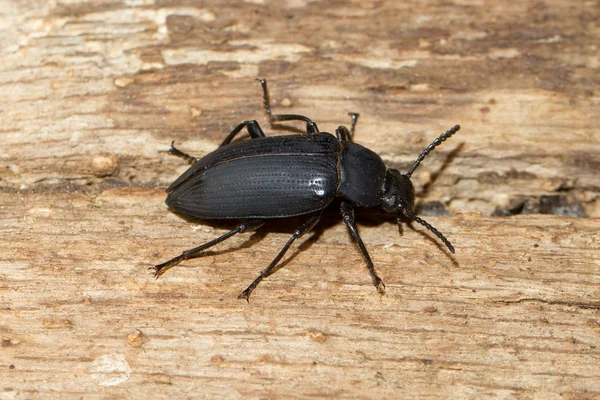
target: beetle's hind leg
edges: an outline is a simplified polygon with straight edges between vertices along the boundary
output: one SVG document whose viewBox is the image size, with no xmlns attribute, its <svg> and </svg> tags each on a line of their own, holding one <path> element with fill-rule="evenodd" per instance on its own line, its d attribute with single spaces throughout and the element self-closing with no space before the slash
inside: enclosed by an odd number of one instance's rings
<svg viewBox="0 0 600 400">
<path fill-rule="evenodd" d="M 298 227 L 285 245 L 275 258 L 260 274 L 238 297 L 238 299 L 244 299 L 249 302 L 249 298 L 252 292 L 262 280 L 272 274 L 275 270 L 277 265 L 296 239 L 300 237 L 313 228 L 319 220 L 321 216 L 321 211 L 317 214 L 312 216 L 299 227 Z"/>
<path fill-rule="evenodd" d="M 363 242 L 358 233 L 354 220 L 354 211 L 349 203 L 342 202 L 341 207 L 341 211 L 344 221 L 353 237 L 356 241 L 365 259 L 370 274 L 373 280 L 373 282 L 379 292 L 379 293 L 383 294 L 385 290 L 385 286 L 383 282 L 375 272 L 374 265 L 371 259 Z"/>
<path fill-rule="evenodd" d="M 254 220 L 239 224 L 235 229 L 209 242 L 195 248 L 185 251 L 181 254 L 161 264 L 148 268 L 150 269 L 154 269 L 154 274 L 155 278 L 158 278 L 171 268 L 177 265 L 181 262 L 188 259 L 194 258 L 199 256 L 201 252 L 233 236 L 238 233 L 255 230 L 264 224 L 264 220 Z"/>
<path fill-rule="evenodd" d="M 271 125 L 277 122 L 290 121 L 297 120 L 306 122 L 307 130 L 307 134 L 314 134 L 319 132 L 318 128 L 316 123 L 309 118 L 305 116 L 293 114 L 279 114 L 273 115 L 271 111 L 269 97 L 267 87 L 267 83 L 265 79 L 257 79 L 260 83 L 262 87 L 263 91 L 263 105 L 268 119 Z"/>
</svg>

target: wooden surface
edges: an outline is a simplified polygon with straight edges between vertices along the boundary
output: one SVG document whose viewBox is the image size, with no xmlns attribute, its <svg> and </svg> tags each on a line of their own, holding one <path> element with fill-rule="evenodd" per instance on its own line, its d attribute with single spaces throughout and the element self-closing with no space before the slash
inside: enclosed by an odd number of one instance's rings
<svg viewBox="0 0 600 400">
<path fill-rule="evenodd" d="M 100 1 L 7 1 L 0 2 L 0 167 L 0 398 L 453 398 L 588 399 L 600 397 L 600 104 L 599 9 L 596 1 L 371 1 L 249 0 L 245 2 L 144 0 Z M 235 299 L 289 238 L 290 225 L 271 224 L 255 235 L 238 235 L 204 257 L 184 263 L 155 282 L 147 268 L 222 234 L 228 226 L 187 222 L 166 210 L 164 188 L 188 167 L 185 162 L 166 153 L 171 139 L 182 149 L 198 156 L 211 152 L 239 120 L 257 118 L 266 129 L 256 77 L 268 77 L 275 111 L 308 114 L 326 132 L 349 122 L 348 111 L 361 113 L 355 141 L 380 153 L 388 165 L 404 171 L 431 140 L 457 122 L 463 129 L 434 152 L 414 176 L 422 215 L 451 239 L 458 251 L 452 257 L 418 225 L 399 236 L 393 220 L 375 211 L 356 211 L 359 229 L 388 291 L 381 297 L 372 285 L 362 259 L 335 209 L 290 252 L 285 267 L 259 285 L 249 304 Z"/>
</svg>

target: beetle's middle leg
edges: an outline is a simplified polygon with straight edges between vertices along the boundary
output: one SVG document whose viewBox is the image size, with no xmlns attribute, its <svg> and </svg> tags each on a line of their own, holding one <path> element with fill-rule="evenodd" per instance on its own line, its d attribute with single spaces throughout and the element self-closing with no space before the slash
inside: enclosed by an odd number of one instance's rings
<svg viewBox="0 0 600 400">
<path fill-rule="evenodd" d="M 238 233 L 255 230 L 264 224 L 263 220 L 258 219 L 256 220 L 252 220 L 238 225 L 235 229 L 209 242 L 195 248 L 185 251 L 181 254 L 163 263 L 149 268 L 154 270 L 154 276 L 158 278 L 171 268 L 177 265 L 181 262 L 188 259 L 194 258 L 199 256 L 201 252 L 233 236 Z"/>
<path fill-rule="evenodd" d="M 321 211 L 317 214 L 312 216 L 299 227 L 298 227 L 285 245 L 275 258 L 260 274 L 238 297 L 238 299 L 245 299 L 247 302 L 252 292 L 261 281 L 273 273 L 277 265 L 296 239 L 300 237 L 312 229 L 318 222 L 321 216 Z"/>
<path fill-rule="evenodd" d="M 263 105 L 267 116 L 271 125 L 277 122 L 290 121 L 297 120 L 306 122 L 307 130 L 307 134 L 314 134 L 319 132 L 318 128 L 316 123 L 309 118 L 305 116 L 293 114 L 281 114 L 273 115 L 271 111 L 269 97 L 267 87 L 267 83 L 265 79 L 257 79 L 260 83 L 262 87 L 263 91 Z"/>
<path fill-rule="evenodd" d="M 224 140 L 219 146 L 220 147 L 224 146 L 230 143 L 239 132 L 246 126 L 248 132 L 252 138 L 257 138 L 266 136 L 260 127 L 256 120 L 247 120 L 249 121 L 244 121 L 237 125 L 232 131 Z"/>
<path fill-rule="evenodd" d="M 375 271 L 373 263 L 362 240 L 359 235 L 354 221 L 354 211 L 351 206 L 351 205 L 345 202 L 341 202 L 341 211 L 343 219 L 349 230 L 352 235 L 356 241 L 366 261 L 369 272 L 378 291 L 382 294 L 384 293 L 385 287 L 384 283 L 378 276 Z"/>
</svg>

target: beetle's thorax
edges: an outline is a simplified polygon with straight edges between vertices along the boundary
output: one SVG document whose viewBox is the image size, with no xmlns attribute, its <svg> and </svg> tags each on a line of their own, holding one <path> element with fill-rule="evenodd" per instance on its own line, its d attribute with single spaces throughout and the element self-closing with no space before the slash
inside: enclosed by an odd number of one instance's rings
<svg viewBox="0 0 600 400">
<path fill-rule="evenodd" d="M 350 142 L 342 142 L 340 151 L 339 162 L 339 177 L 338 196 L 350 201 L 354 205 L 362 207 L 371 207 L 380 206 L 386 175 L 386 167 L 379 155 L 372 151 L 358 144 Z"/>
<path fill-rule="evenodd" d="M 385 183 L 381 203 L 382 208 L 387 212 L 394 213 L 398 213 L 404 210 L 411 211 L 414 205 L 414 198 L 415 196 L 414 187 L 409 177 L 401 174 L 397 169 L 387 169 L 385 177 Z"/>
</svg>

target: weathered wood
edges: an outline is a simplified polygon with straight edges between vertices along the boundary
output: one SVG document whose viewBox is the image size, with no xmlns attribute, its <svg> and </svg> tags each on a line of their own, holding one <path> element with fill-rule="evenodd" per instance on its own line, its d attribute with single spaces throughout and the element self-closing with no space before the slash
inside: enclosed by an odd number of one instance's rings
<svg viewBox="0 0 600 400">
<path fill-rule="evenodd" d="M 254 1 L 116 1 L 20 2 L 6 1 L 0 19 L 0 112 L 2 117 L 0 162 L 0 398 L 294 397 L 391 398 L 435 397 L 442 398 L 594 398 L 600 395 L 600 177 L 598 10 L 596 2 L 547 1 L 532 3 L 473 1 L 384 2 Z M 423 213 L 450 215 L 425 217 L 452 240 L 458 252 L 454 258 L 417 225 L 399 237 L 393 221 L 374 211 L 356 212 L 359 228 L 388 290 L 382 297 L 374 290 L 360 255 L 334 209 L 313 236 L 300 239 L 282 269 L 259 286 L 249 304 L 235 299 L 289 238 L 289 225 L 272 224 L 256 234 L 236 236 L 201 258 L 186 262 L 155 282 L 146 268 L 221 234 L 228 226 L 190 223 L 165 210 L 163 188 L 188 166 L 165 152 L 172 139 L 193 155 L 207 154 L 240 120 L 256 118 L 265 126 L 257 77 L 268 77 L 274 109 L 310 115 L 324 131 L 349 123 L 348 111 L 361 112 L 355 140 L 380 153 L 389 165 L 405 170 L 428 142 L 457 122 L 463 126 L 458 135 L 431 154 L 414 176 Z"/>
</svg>

